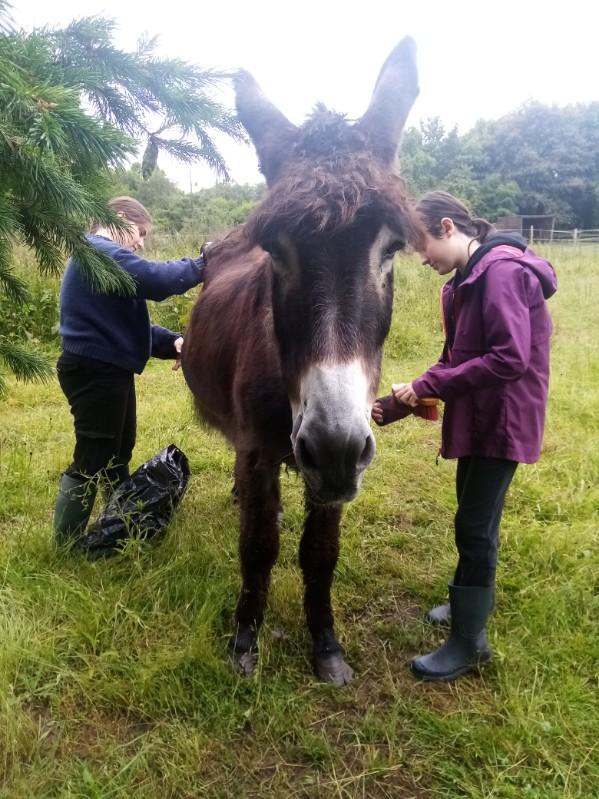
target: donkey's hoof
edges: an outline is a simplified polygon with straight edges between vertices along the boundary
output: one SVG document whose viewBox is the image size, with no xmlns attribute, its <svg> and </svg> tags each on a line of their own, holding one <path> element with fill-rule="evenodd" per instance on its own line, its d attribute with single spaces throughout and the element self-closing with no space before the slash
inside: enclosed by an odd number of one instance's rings
<svg viewBox="0 0 599 799">
<path fill-rule="evenodd" d="M 253 676 L 257 665 L 258 653 L 254 651 L 240 652 L 231 652 L 231 661 L 236 672 L 245 677 L 249 677 Z"/>
<path fill-rule="evenodd" d="M 324 682 L 330 683 L 338 687 L 348 684 L 353 680 L 353 671 L 339 652 L 331 655 L 314 658 L 314 670 L 317 677 Z"/>
</svg>

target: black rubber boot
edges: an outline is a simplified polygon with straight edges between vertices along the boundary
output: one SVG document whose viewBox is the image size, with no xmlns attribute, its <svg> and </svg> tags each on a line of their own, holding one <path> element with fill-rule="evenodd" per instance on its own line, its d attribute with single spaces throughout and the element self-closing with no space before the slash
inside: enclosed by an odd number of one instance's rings
<svg viewBox="0 0 599 799">
<path fill-rule="evenodd" d="M 450 627 L 451 623 L 451 608 L 449 603 L 448 603 L 434 607 L 425 614 L 425 620 L 429 623 L 434 625 Z"/>
<path fill-rule="evenodd" d="M 493 606 L 493 586 L 483 587 L 457 586 L 449 584 L 449 593 L 451 616 L 451 631 L 448 640 L 437 650 L 429 654 L 415 658 L 411 664 L 412 673 L 418 678 L 428 681 L 450 681 L 455 679 L 486 662 L 493 656 L 486 637 L 485 624 Z"/>
<path fill-rule="evenodd" d="M 451 625 L 451 607 L 449 603 L 447 603 L 434 607 L 425 614 L 425 621 L 433 625 L 439 626 L 450 627 Z M 493 596 L 492 610 L 494 606 L 494 593 Z"/>
<path fill-rule="evenodd" d="M 64 473 L 61 478 L 58 497 L 56 503 L 54 517 L 54 526 L 57 543 L 64 545 L 77 541 L 83 533 L 92 512 L 96 494 L 96 487 L 93 481 L 82 476 L 74 476 Z"/>
</svg>

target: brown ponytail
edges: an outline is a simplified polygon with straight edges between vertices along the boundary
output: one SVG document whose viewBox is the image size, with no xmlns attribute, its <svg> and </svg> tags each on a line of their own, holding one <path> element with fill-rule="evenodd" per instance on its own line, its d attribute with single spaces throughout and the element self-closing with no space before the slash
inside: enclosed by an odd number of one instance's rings
<svg viewBox="0 0 599 799">
<path fill-rule="evenodd" d="M 472 220 L 478 231 L 476 238 L 482 243 L 494 230 L 494 226 L 484 218 L 479 218 L 477 217 Z"/>
<path fill-rule="evenodd" d="M 440 238 L 443 233 L 441 222 L 442 218 L 450 218 L 458 229 L 467 235 L 471 236 L 482 243 L 494 230 L 493 225 L 485 219 L 473 216 L 468 206 L 460 200 L 447 192 L 438 191 L 425 194 L 416 205 L 416 211 L 423 222 L 428 233 L 436 238 Z"/>
</svg>

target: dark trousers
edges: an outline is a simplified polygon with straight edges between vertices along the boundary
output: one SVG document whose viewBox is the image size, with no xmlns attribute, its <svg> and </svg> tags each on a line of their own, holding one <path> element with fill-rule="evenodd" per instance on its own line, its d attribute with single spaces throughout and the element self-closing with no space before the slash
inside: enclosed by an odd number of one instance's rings
<svg viewBox="0 0 599 799">
<path fill-rule="evenodd" d="M 500 523 L 507 491 L 517 467 L 517 462 L 501 459 L 473 456 L 458 458 L 456 477 L 456 488 L 458 507 L 455 517 L 455 541 L 460 556 L 454 579 L 456 585 L 484 587 L 494 585 L 497 559 Z"/>
<path fill-rule="evenodd" d="M 72 463 L 65 472 L 74 476 L 80 475 L 88 477 L 105 476 L 113 483 L 122 481 L 127 475 L 136 435 L 136 399 L 133 373 L 107 363 L 62 352 L 57 364 L 57 370 L 60 386 L 69 403 L 74 422 L 76 441 Z"/>
</svg>

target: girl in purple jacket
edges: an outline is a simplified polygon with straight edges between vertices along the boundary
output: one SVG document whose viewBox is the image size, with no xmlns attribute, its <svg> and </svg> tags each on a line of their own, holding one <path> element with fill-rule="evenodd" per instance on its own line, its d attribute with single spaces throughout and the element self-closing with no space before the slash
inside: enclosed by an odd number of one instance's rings
<svg viewBox="0 0 599 799">
<path fill-rule="evenodd" d="M 449 603 L 430 610 L 426 617 L 432 623 L 450 625 L 449 639 L 438 650 L 411 661 L 412 672 L 423 680 L 452 680 L 490 659 L 491 653 L 484 628 L 493 606 L 499 528 L 505 497 L 518 463 L 534 463 L 539 457 L 543 432 L 549 373 L 549 347 L 552 323 L 544 301 L 556 291 L 556 276 L 551 265 L 528 249 L 522 237 L 497 233 L 486 220 L 473 217 L 466 205 L 445 191 L 426 194 L 416 208 L 425 230 L 421 251 L 423 262 L 441 275 L 455 274 L 441 290 L 446 341 L 439 361 L 411 383 L 393 385 L 391 397 L 375 403 L 372 416 L 379 425 L 408 415 L 424 397 L 437 397 L 444 401 L 441 456 L 457 459 L 455 537 L 459 558 L 453 581 L 449 585 Z"/>
</svg>

